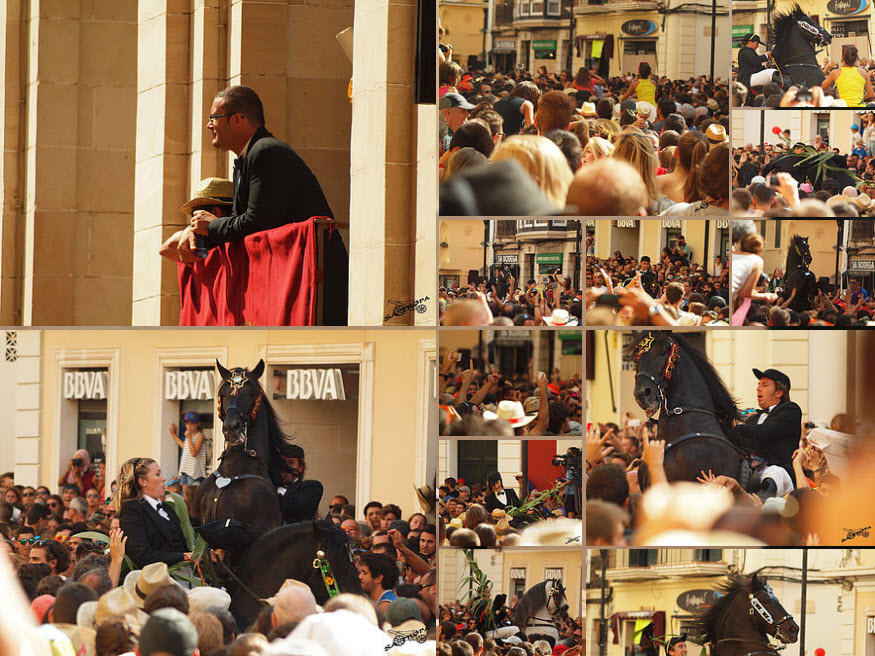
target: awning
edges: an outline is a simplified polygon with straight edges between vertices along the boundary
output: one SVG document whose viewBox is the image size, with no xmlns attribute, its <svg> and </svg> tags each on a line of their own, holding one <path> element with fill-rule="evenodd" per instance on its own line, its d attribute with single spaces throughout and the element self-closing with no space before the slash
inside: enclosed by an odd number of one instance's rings
<svg viewBox="0 0 875 656">
<path fill-rule="evenodd" d="M 619 622 L 622 620 L 628 620 L 653 619 L 653 635 L 661 637 L 665 635 L 665 611 L 632 611 L 630 612 L 617 612 L 610 616 L 610 624 L 613 635 L 613 644 L 619 644 Z M 642 648 L 646 648 L 650 645 L 645 645 L 642 640 Z M 655 648 L 659 645 L 653 645 Z"/>
</svg>

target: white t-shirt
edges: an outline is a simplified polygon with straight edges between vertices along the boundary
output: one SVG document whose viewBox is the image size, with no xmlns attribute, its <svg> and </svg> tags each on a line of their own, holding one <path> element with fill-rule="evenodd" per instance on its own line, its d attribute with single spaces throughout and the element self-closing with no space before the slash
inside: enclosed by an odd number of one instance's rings
<svg viewBox="0 0 875 656">
<path fill-rule="evenodd" d="M 741 252 L 734 252 L 732 255 L 731 268 L 731 293 L 734 300 L 738 292 L 747 280 L 758 264 L 762 269 L 763 263 L 762 257 L 756 254 Z"/>
</svg>

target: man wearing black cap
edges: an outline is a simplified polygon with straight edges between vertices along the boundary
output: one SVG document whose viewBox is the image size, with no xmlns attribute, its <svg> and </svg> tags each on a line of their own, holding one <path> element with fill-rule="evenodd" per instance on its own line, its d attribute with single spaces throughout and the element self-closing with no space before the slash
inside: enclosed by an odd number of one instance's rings
<svg viewBox="0 0 875 656">
<path fill-rule="evenodd" d="M 680 636 L 672 637 L 666 645 L 666 653 L 670 656 L 687 656 L 687 647 L 686 643 L 687 635 L 682 633 Z"/>
<path fill-rule="evenodd" d="M 491 492 L 485 497 L 484 501 L 487 511 L 491 512 L 496 509 L 504 509 L 509 506 L 517 508 L 522 505 L 520 500 L 516 493 L 513 489 L 504 489 L 502 478 L 499 472 L 495 471 L 487 473 L 486 480 Z"/>
<path fill-rule="evenodd" d="M 294 444 L 293 449 L 296 455 L 285 459 L 293 473 L 282 472 L 283 485 L 277 490 L 284 523 L 290 523 L 314 520 L 323 492 L 323 487 L 320 481 L 314 480 L 303 480 L 306 469 L 304 449 Z"/>
<path fill-rule="evenodd" d="M 746 34 L 741 40 L 742 47 L 739 49 L 738 58 L 738 65 L 739 71 L 737 79 L 749 90 L 748 101 L 753 97 L 750 91 L 751 76 L 765 68 L 765 63 L 771 55 L 771 51 L 766 51 L 765 55 L 758 55 L 756 51 L 759 45 L 764 45 L 758 36 L 754 34 Z"/>
<path fill-rule="evenodd" d="M 744 424 L 737 425 L 734 430 L 741 446 L 767 461 L 768 465 L 777 465 L 782 467 L 788 472 L 791 481 L 795 480 L 792 463 L 793 452 L 798 448 L 802 429 L 802 412 L 800 407 L 789 398 L 791 384 L 788 375 L 778 370 L 770 368 L 764 371 L 753 369 L 753 373 L 760 380 L 757 389 L 757 401 L 761 411 L 750 416 Z"/>
</svg>

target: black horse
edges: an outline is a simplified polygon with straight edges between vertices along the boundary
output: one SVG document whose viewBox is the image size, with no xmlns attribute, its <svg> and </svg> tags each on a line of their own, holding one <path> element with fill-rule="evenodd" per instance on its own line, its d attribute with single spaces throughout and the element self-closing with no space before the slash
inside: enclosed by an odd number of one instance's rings
<svg viewBox="0 0 875 656">
<path fill-rule="evenodd" d="M 788 299 L 795 289 L 795 294 L 787 307 L 799 312 L 803 312 L 811 309 L 818 292 L 815 275 L 809 269 L 812 259 L 808 242 L 808 238 L 797 235 L 793 235 L 790 242 L 786 262 L 783 292 L 783 297 Z"/>
<path fill-rule="evenodd" d="M 251 624 L 265 604 L 264 600 L 276 594 L 286 579 L 294 579 L 309 586 L 319 604 L 323 604 L 331 597 L 320 569 L 313 566 L 318 552 L 322 552 L 332 568 L 329 575 L 333 575 L 340 592 L 360 594 L 362 589 L 353 563 L 349 539 L 345 533 L 328 520 L 316 520 L 281 526 L 273 530 L 262 537 L 248 549 L 236 570 L 237 579 L 229 582 L 228 591 L 232 599 L 231 611 L 234 615 L 241 630 Z"/>
<path fill-rule="evenodd" d="M 664 468 L 669 481 L 696 481 L 702 471 L 711 471 L 715 476 L 724 475 L 741 481 L 743 474 L 741 466 L 747 456 L 730 439 L 734 422 L 740 418 L 737 403 L 710 362 L 680 335 L 665 331 L 649 331 L 639 335 L 631 346 L 636 368 L 635 400 L 650 418 L 659 413 L 657 437 L 666 442 Z M 639 473 L 639 481 L 643 490 L 649 485 L 649 474 L 643 466 Z"/>
<path fill-rule="evenodd" d="M 777 64 L 780 73 L 795 84 L 807 87 L 820 86 L 826 77 L 817 62 L 818 49 L 830 45 L 832 38 L 831 34 L 819 25 L 796 4 L 789 12 L 776 14 L 770 40 L 772 57 Z"/>
<path fill-rule="evenodd" d="M 293 446 L 280 427 L 274 412 L 257 380 L 264 371 L 264 362 L 260 361 L 252 371 L 242 368 L 226 369 L 217 360 L 217 366 L 222 379 L 217 395 L 218 413 L 223 425 L 223 433 L 226 444 L 218 470 L 207 477 L 196 493 L 194 503 L 196 517 L 206 526 L 218 521 L 235 520 L 244 526 L 245 531 L 228 531 L 216 541 L 207 540 L 213 546 L 221 546 L 237 554 L 255 539 L 280 525 L 283 521 L 275 487 L 282 484 L 281 473 L 291 471 L 284 458 L 294 456 Z"/>
<path fill-rule="evenodd" d="M 778 651 L 768 640 L 768 635 L 786 644 L 794 643 L 798 640 L 799 628 L 793 618 L 783 607 L 766 581 L 754 574 L 750 577 L 731 576 L 726 584 L 719 587 L 722 596 L 707 610 L 697 615 L 691 626 L 694 642 L 711 645 L 711 656 L 732 656 L 777 655 Z"/>
</svg>

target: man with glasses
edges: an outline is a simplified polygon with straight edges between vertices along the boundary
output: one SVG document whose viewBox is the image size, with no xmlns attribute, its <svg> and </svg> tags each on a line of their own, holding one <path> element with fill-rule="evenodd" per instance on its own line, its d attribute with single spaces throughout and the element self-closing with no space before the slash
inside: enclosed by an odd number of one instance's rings
<svg viewBox="0 0 875 656">
<path fill-rule="evenodd" d="M 33 546 L 37 539 L 33 528 L 29 526 L 21 526 L 14 532 L 14 541 L 16 552 L 24 558 L 26 562 L 29 562 L 30 553 Z"/>
<path fill-rule="evenodd" d="M 208 248 L 227 242 L 241 241 L 247 235 L 318 216 L 334 218 L 319 182 L 306 164 L 292 148 L 275 137 L 266 129 L 262 102 L 253 89 L 239 85 L 226 88 L 217 94 L 211 107 L 207 129 L 212 133 L 212 144 L 215 148 L 232 151 L 238 156 L 234 163 L 233 206 L 229 216 L 218 217 L 205 210 L 196 210 L 179 243 L 180 260 L 187 260 L 196 249 L 195 235 L 206 236 Z M 333 230 L 326 244 L 325 298 L 338 301 L 335 311 L 341 311 L 344 325 L 346 316 L 346 297 L 339 299 L 340 288 L 331 288 L 342 283 L 344 291 L 347 274 L 346 252 L 338 233 Z"/>
</svg>

